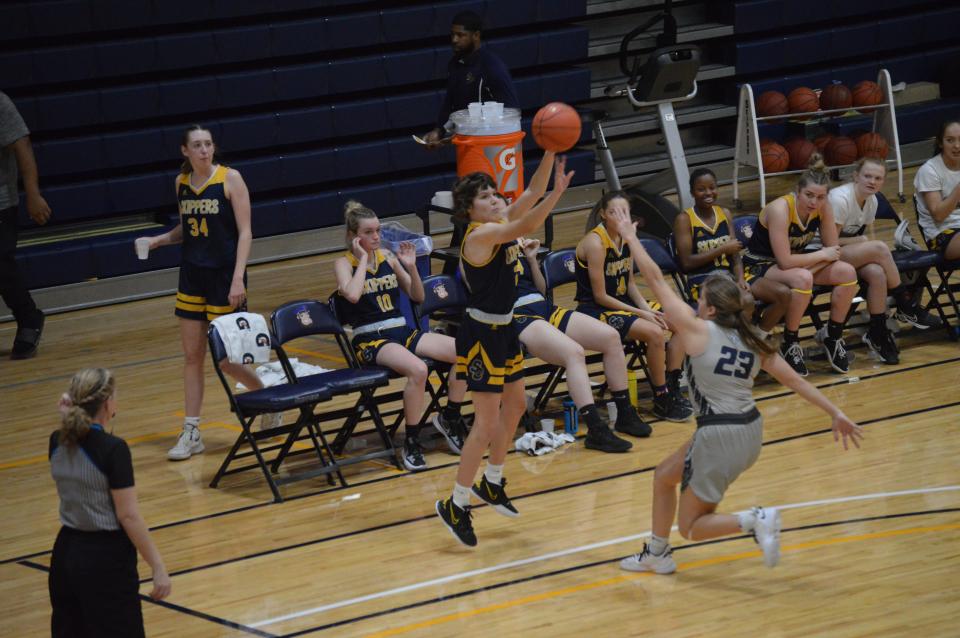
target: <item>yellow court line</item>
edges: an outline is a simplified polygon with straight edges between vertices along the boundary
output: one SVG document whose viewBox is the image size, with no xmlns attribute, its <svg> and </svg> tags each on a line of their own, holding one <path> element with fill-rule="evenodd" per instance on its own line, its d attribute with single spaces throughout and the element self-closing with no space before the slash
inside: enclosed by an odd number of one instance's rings
<svg viewBox="0 0 960 638">
<path fill-rule="evenodd" d="M 365 638 L 383 638 L 402 634 L 480 615 L 532 603 L 621 583 L 645 577 L 659 577 L 651 572 L 627 574 L 523 597 L 427 620 L 366 635 Z M 960 523 L 930 526 L 886 531 L 829 539 L 823 539 L 781 547 L 781 552 L 789 552 L 836 544 L 865 540 L 881 539 L 912 534 L 960 529 Z M 751 551 L 696 561 L 679 565 L 677 571 L 685 571 L 697 568 L 733 562 L 739 560 L 761 556 L 762 552 L 758 550 Z"/>
<path fill-rule="evenodd" d="M 325 354 L 314 351 L 293 347 L 285 346 L 282 348 L 288 352 L 310 355 L 319 358 L 340 363 L 346 363 L 345 358 Z"/>
</svg>

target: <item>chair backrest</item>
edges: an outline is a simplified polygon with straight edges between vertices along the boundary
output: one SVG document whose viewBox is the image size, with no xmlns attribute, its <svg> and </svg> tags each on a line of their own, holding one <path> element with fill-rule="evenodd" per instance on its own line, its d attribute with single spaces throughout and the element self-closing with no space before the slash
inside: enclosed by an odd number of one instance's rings
<svg viewBox="0 0 960 638">
<path fill-rule="evenodd" d="M 575 272 L 576 248 L 567 248 L 552 251 L 546 255 L 542 262 L 545 283 L 548 293 L 554 288 L 564 284 L 569 283 L 575 280 Z"/>
<path fill-rule="evenodd" d="M 320 334 L 345 335 L 344 330 L 328 304 L 314 300 L 299 300 L 284 304 L 272 312 L 270 321 L 276 344 L 281 345 L 299 337 Z"/>
<path fill-rule="evenodd" d="M 439 274 L 424 278 L 422 282 L 424 293 L 424 299 L 417 307 L 417 320 L 427 317 L 438 311 L 450 311 L 462 312 L 467 303 L 468 295 L 462 283 L 453 276 L 445 274 Z"/>
<path fill-rule="evenodd" d="M 887 219 L 899 223 L 903 221 L 895 209 L 891 205 L 887 199 L 882 193 L 878 192 L 876 195 L 878 202 L 878 206 L 876 214 L 876 219 Z"/>
<path fill-rule="evenodd" d="M 753 235 L 758 219 L 758 215 L 744 215 L 736 217 L 733 221 L 734 225 L 734 231 L 737 239 L 746 247 L 750 240 Z"/>
<path fill-rule="evenodd" d="M 664 242 L 658 239 L 650 238 L 641 238 L 640 241 L 642 246 L 664 274 L 675 274 L 680 272 L 679 266 L 669 252 Z"/>
</svg>

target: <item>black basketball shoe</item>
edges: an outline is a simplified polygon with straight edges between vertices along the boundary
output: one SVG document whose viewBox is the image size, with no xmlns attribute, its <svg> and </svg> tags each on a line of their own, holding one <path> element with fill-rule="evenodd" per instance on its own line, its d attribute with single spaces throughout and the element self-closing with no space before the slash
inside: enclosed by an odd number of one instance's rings
<svg viewBox="0 0 960 638">
<path fill-rule="evenodd" d="M 618 432 L 641 438 L 645 438 L 650 436 L 652 432 L 651 426 L 642 420 L 634 407 L 631 404 L 627 409 L 618 411 L 614 429 Z"/>
<path fill-rule="evenodd" d="M 451 498 L 437 501 L 435 507 L 437 514 L 445 525 L 459 542 L 468 547 L 474 547 L 478 544 L 472 525 L 472 513 L 470 507 L 461 508 L 456 505 Z"/>
<path fill-rule="evenodd" d="M 519 516 L 519 512 L 512 504 L 505 492 L 506 479 L 501 477 L 501 485 L 496 485 L 488 481 L 484 474 L 481 479 L 480 483 L 474 484 L 472 490 L 477 497 L 494 508 L 492 509 L 505 516 L 513 518 Z"/>
</svg>

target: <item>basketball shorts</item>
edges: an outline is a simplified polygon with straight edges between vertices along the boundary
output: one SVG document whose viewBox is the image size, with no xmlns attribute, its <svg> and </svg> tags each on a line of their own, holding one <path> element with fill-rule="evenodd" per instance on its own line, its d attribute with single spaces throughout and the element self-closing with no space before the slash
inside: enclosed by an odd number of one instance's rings
<svg viewBox="0 0 960 638">
<path fill-rule="evenodd" d="M 695 302 L 699 300 L 701 289 L 703 284 L 711 275 L 718 274 L 729 274 L 731 280 L 736 282 L 735 274 L 731 271 L 723 270 L 716 270 L 709 273 L 691 276 L 687 281 L 687 285 L 691 300 Z M 744 280 L 749 284 L 757 278 L 747 273 L 745 268 L 744 275 Z"/>
<path fill-rule="evenodd" d="M 691 488 L 697 497 L 706 503 L 720 503 L 729 485 L 743 472 L 752 466 L 759 456 L 762 445 L 762 417 L 758 416 L 746 423 L 698 425 L 685 458 L 682 480 L 681 490 Z"/>
<path fill-rule="evenodd" d="M 230 305 L 229 295 L 235 265 L 216 267 L 205 267 L 183 262 L 179 270 L 179 279 L 175 305 L 175 315 L 187 319 L 202 321 L 211 321 L 220 316 L 241 310 Z M 244 282 L 245 288 L 247 279 L 244 273 Z"/>
<path fill-rule="evenodd" d="M 592 304 L 582 304 L 577 307 L 576 311 L 585 314 L 601 321 L 613 327 L 619 334 L 622 340 L 627 340 L 629 331 L 634 322 L 639 319 L 639 316 L 631 312 L 618 310 L 612 310 Z"/>
<path fill-rule="evenodd" d="M 956 229 L 948 229 L 938 234 L 930 243 L 931 250 L 938 252 L 942 255 L 945 255 L 948 246 L 953 238 L 956 237 L 960 230 Z"/>
<path fill-rule="evenodd" d="M 776 261 L 772 259 L 768 260 L 760 260 L 744 255 L 743 259 L 744 277 L 747 282 L 751 283 L 758 279 L 762 278 L 770 268 L 776 265 Z"/>
<path fill-rule="evenodd" d="M 518 338 L 527 327 L 537 320 L 542 320 L 549 323 L 560 331 L 565 333 L 571 317 L 571 311 L 567 309 L 551 304 L 546 301 L 542 301 L 524 305 L 514 309 L 513 327 Z"/>
<path fill-rule="evenodd" d="M 493 325 L 478 321 L 465 314 L 456 336 L 456 349 L 457 355 L 456 370 L 457 378 L 465 380 L 469 390 L 476 392 L 502 393 L 504 384 L 523 379 L 523 357 L 513 324 Z"/>
<path fill-rule="evenodd" d="M 396 327 L 362 334 L 354 337 L 352 341 L 352 345 L 359 361 L 362 365 L 374 365 L 379 352 L 386 344 L 395 343 L 402 345 L 411 352 L 415 353 L 419 340 L 424 336 L 422 331 L 405 326 Z"/>
</svg>

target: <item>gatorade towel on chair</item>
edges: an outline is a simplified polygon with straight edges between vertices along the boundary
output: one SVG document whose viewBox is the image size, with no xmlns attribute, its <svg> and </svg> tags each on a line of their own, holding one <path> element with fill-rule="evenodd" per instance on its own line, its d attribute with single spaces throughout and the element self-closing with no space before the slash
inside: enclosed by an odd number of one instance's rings
<svg viewBox="0 0 960 638">
<path fill-rule="evenodd" d="M 514 202 L 524 189 L 522 151 L 522 141 L 525 135 L 520 126 L 520 113 L 518 109 L 504 108 L 501 103 L 471 103 L 467 109 L 454 112 L 450 117 L 457 129 L 453 139 L 457 154 L 457 174 L 461 176 L 474 172 L 485 172 L 493 177 L 498 191 Z"/>
</svg>

